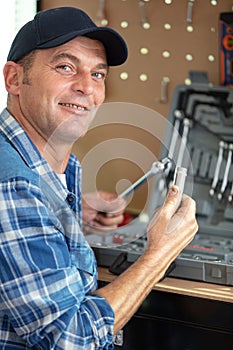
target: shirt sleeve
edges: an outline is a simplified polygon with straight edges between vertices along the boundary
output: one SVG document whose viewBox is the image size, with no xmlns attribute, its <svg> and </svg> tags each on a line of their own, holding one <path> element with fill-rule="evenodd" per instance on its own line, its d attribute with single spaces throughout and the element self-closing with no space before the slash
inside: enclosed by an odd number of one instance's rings
<svg viewBox="0 0 233 350">
<path fill-rule="evenodd" d="M 22 178 L 16 178 L 0 184 L 0 236 L 1 242 L 0 259 L 1 263 L 0 270 L 0 322 L 4 323 L 10 334 L 14 332 L 14 339 L 19 338 L 27 344 L 38 349 L 112 349 L 114 317 L 113 311 L 105 299 L 97 295 L 91 293 L 96 282 L 96 276 L 73 264 L 61 223 L 45 201 L 38 185 Z"/>
</svg>

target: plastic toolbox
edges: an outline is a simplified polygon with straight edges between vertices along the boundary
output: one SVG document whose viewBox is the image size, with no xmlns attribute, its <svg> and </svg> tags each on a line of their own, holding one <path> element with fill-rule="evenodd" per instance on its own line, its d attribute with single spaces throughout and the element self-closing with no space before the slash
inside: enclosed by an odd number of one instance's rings
<svg viewBox="0 0 233 350">
<path fill-rule="evenodd" d="M 184 191 L 195 199 L 197 204 L 197 218 L 199 226 L 199 230 L 195 238 L 182 252 L 176 259 L 168 273 L 171 276 L 228 285 L 233 285 L 233 167 L 232 163 L 233 143 L 233 91 L 230 87 L 209 85 L 208 80 L 197 74 L 195 82 L 188 85 L 179 85 L 174 90 L 168 117 L 169 126 L 165 132 L 163 145 L 161 151 L 161 159 L 168 156 L 172 158 L 173 164 L 165 174 L 155 177 L 147 211 L 140 216 L 130 224 L 117 230 L 106 237 L 92 236 L 91 243 L 96 255 L 99 265 L 110 267 L 112 272 L 120 273 L 139 257 L 145 248 L 146 244 L 146 227 L 154 209 L 163 203 L 166 191 L 174 175 L 175 166 L 180 165 L 188 169 L 188 174 Z"/>
</svg>

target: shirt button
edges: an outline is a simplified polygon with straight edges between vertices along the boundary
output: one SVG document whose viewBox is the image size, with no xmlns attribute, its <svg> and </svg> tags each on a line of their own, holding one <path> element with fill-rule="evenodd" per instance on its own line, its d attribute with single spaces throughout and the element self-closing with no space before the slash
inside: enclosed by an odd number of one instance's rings
<svg viewBox="0 0 233 350">
<path fill-rule="evenodd" d="M 67 198 L 68 202 L 71 203 L 74 201 L 74 197 L 72 195 L 68 195 Z"/>
</svg>

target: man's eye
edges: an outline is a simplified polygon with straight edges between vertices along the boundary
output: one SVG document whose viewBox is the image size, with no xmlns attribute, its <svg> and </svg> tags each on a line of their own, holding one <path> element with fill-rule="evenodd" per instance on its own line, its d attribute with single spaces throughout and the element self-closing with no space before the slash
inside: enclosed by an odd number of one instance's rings
<svg viewBox="0 0 233 350">
<path fill-rule="evenodd" d="M 57 69 L 63 71 L 67 72 L 71 72 L 71 67 L 68 65 L 61 65 L 57 67 Z"/>
<path fill-rule="evenodd" d="M 106 74 L 100 72 L 97 72 L 93 73 L 93 75 L 96 79 L 101 80 L 101 79 L 104 80 L 106 75 Z"/>
</svg>

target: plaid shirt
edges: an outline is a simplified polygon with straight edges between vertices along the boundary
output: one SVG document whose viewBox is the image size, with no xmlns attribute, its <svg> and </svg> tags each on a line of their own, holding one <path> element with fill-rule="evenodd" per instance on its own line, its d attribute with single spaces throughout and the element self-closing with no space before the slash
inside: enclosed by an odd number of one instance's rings
<svg viewBox="0 0 233 350">
<path fill-rule="evenodd" d="M 24 131 L 12 116 L 5 109 L 0 116 L 0 346 L 0 350 L 37 349 L 75 350 L 82 349 L 112 349 L 114 316 L 113 311 L 105 299 L 92 293 L 97 287 L 97 270 L 95 258 L 81 231 L 81 168 L 75 156 L 71 155 L 66 171 L 67 189 L 45 160 L 41 156 Z"/>
</svg>

